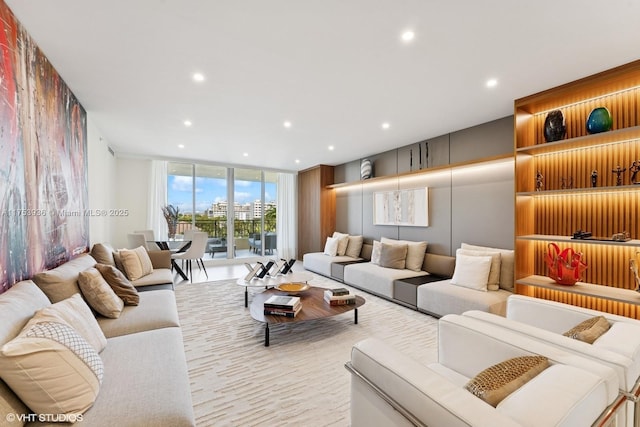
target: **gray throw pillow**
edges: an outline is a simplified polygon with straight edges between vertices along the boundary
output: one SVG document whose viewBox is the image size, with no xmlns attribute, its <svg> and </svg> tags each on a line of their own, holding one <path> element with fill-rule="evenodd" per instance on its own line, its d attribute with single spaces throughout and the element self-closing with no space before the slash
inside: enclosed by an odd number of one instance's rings
<svg viewBox="0 0 640 427">
<path fill-rule="evenodd" d="M 380 260 L 379 266 L 396 269 L 405 269 L 405 262 L 407 254 L 408 247 L 406 244 L 402 245 L 390 244 L 381 243 Z"/>
</svg>

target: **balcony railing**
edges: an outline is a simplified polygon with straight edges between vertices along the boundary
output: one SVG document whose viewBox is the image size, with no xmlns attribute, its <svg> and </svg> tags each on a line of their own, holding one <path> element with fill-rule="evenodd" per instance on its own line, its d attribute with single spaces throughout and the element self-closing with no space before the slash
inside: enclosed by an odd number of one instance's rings
<svg viewBox="0 0 640 427">
<path fill-rule="evenodd" d="M 227 238 L 227 219 L 220 219 L 212 218 L 210 219 L 199 219 L 195 220 L 195 228 L 202 231 L 207 232 L 209 237 L 216 238 Z M 239 238 L 244 237 L 248 237 L 252 234 L 262 234 L 261 219 L 253 219 L 251 220 L 234 220 L 234 237 Z M 184 234 L 184 231 L 193 228 L 192 221 L 179 221 L 177 225 L 177 234 Z M 276 232 L 276 219 L 270 220 L 265 219 L 264 223 L 265 227 L 265 232 Z"/>
</svg>

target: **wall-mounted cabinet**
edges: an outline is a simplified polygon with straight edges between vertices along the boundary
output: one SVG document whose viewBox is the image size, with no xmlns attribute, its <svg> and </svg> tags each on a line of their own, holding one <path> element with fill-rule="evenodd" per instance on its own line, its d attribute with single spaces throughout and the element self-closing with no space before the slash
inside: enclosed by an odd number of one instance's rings
<svg viewBox="0 0 640 427">
<path fill-rule="evenodd" d="M 596 309 L 640 319 L 640 293 L 635 292 L 636 284 L 628 262 L 640 248 L 640 183 L 640 173 L 633 174 L 640 166 L 640 60 L 623 66 L 515 101 L 515 188 L 516 284 L 519 293 Z M 558 243 L 561 248 L 570 246 L 583 253 L 588 267 L 581 282 L 574 286 L 558 285 L 546 277 L 545 253 L 550 242 Z M 613 119 L 613 130 L 588 135 L 586 123 L 591 111 L 599 107 L 607 107 Z M 546 142 L 544 136 L 545 121 L 552 110 L 560 110 L 565 118 L 566 134 L 560 141 Z M 599 240 L 575 240 L 571 238 L 576 230 L 590 231 L 593 237 L 606 239 L 617 233 L 628 232 L 631 239 L 623 242 Z"/>
</svg>

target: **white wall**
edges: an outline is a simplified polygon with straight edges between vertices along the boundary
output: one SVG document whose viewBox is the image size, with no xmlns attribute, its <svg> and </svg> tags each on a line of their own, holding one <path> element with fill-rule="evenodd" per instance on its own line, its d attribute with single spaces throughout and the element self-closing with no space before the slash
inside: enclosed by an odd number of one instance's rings
<svg viewBox="0 0 640 427">
<path fill-rule="evenodd" d="M 147 225 L 148 196 L 150 185 L 151 160 L 118 157 L 116 165 L 116 177 L 114 181 L 117 189 L 115 200 L 117 209 L 128 210 L 128 216 L 116 217 L 112 218 L 112 228 L 111 243 L 117 248 L 127 247 L 128 243 L 127 238 L 127 234 L 135 230 L 146 229 Z"/>
<path fill-rule="evenodd" d="M 88 186 L 89 208 L 92 213 L 107 211 L 107 213 L 116 207 L 115 199 L 116 189 L 115 183 L 116 171 L 116 160 L 114 156 L 109 150 L 108 143 L 94 123 L 91 114 L 87 113 Z M 97 216 L 91 215 L 89 219 L 89 234 L 90 245 L 101 242 L 110 242 L 113 231 L 113 219 L 108 216 Z"/>
</svg>

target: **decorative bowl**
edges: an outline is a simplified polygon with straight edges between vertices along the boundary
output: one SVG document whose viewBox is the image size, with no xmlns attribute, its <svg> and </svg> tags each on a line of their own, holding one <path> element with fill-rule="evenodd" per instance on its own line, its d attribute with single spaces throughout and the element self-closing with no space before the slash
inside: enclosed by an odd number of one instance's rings
<svg viewBox="0 0 640 427">
<path fill-rule="evenodd" d="M 311 287 L 307 283 L 295 282 L 289 282 L 285 283 L 281 283 L 275 288 L 290 295 L 295 295 L 305 291 Z"/>
</svg>

